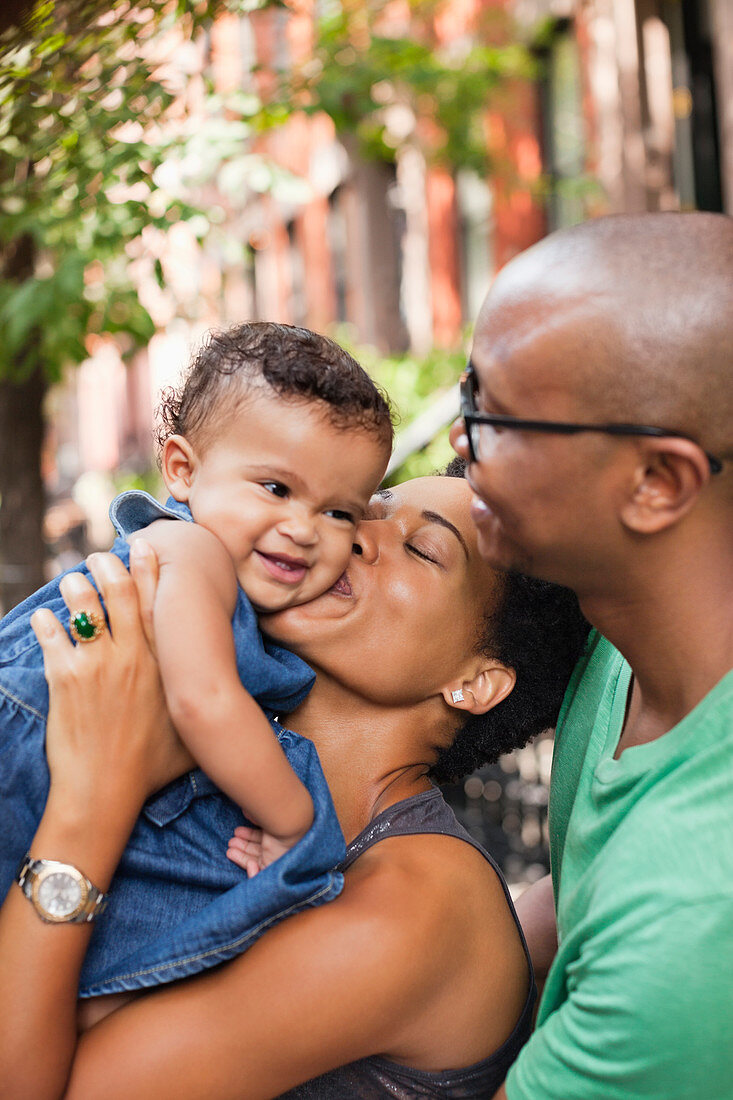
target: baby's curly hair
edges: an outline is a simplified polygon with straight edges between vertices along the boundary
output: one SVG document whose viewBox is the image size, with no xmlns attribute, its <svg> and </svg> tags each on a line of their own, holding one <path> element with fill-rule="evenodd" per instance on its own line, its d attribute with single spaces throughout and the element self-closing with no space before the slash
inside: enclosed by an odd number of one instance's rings
<svg viewBox="0 0 733 1100">
<path fill-rule="evenodd" d="M 211 331 L 195 355 L 182 386 L 164 390 L 158 413 L 157 443 L 161 449 L 168 436 L 181 434 L 203 449 L 215 438 L 223 419 L 234 411 L 255 389 L 269 388 L 285 400 L 299 401 L 315 400 L 323 403 L 325 413 L 338 428 L 354 428 L 372 433 L 390 450 L 393 438 L 392 414 L 388 398 L 353 357 L 331 339 L 304 328 L 269 322 L 247 322 L 223 331 Z"/>
<path fill-rule="evenodd" d="M 564 694 L 572 672 L 583 650 L 590 628 L 580 609 L 575 594 L 567 588 L 513 572 L 504 573 L 500 601 L 483 617 L 477 650 L 516 670 L 516 682 L 513 691 L 494 708 L 482 715 L 471 716 L 459 730 L 452 744 L 441 751 L 429 774 L 439 783 L 459 779 L 482 765 L 496 761 L 500 755 L 524 746 L 532 737 L 555 725 Z M 446 476 L 464 477 L 465 461 L 455 458 L 445 471 Z"/>
</svg>

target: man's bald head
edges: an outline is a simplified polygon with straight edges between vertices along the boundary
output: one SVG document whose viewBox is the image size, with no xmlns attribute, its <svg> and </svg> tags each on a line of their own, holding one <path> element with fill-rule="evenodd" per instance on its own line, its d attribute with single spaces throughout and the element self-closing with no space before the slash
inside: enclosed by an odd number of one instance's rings
<svg viewBox="0 0 733 1100">
<path fill-rule="evenodd" d="M 613 215 L 554 234 L 513 261 L 500 273 L 478 318 L 475 345 L 500 358 L 516 351 L 517 343 L 532 340 L 541 329 L 558 335 L 552 342 L 558 361 L 548 354 L 547 372 L 571 370 L 568 377 L 578 399 L 578 414 L 592 421 L 612 420 L 654 424 L 690 434 L 712 453 L 730 454 L 733 413 L 733 217 L 702 213 L 675 214 Z"/>
</svg>

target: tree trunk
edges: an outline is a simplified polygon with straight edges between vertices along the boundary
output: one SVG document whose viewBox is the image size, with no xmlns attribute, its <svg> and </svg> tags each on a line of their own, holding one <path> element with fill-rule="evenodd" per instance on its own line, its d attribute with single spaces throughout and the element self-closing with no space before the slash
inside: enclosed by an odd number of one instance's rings
<svg viewBox="0 0 733 1100">
<path fill-rule="evenodd" d="M 41 475 L 41 450 L 44 432 L 42 409 L 47 383 L 41 370 L 36 370 L 25 383 L 0 381 L 0 606 L 4 614 L 45 582 L 43 568 L 45 553 L 43 540 L 44 490 Z"/>
<path fill-rule="evenodd" d="M 12 380 L 23 375 L 21 364 L 34 361 L 33 347 L 29 347 L 27 357 L 21 353 L 14 363 L 0 364 L 0 372 L 7 376 L 0 379 L 0 614 L 5 614 L 44 583 L 43 565 L 45 556 L 43 540 L 44 492 L 41 474 L 41 450 L 44 434 L 43 401 L 48 385 L 41 366 L 37 365 L 23 382 Z M 31 235 L 23 235 L 4 248 L 0 275 L 3 279 L 21 282 L 33 275 L 35 247 Z"/>
<path fill-rule="evenodd" d="M 353 315 L 348 318 L 355 321 L 360 342 L 372 344 L 384 353 L 406 351 L 409 344 L 408 334 L 400 312 L 401 256 L 400 242 L 402 235 L 401 215 L 390 203 L 388 194 L 395 181 L 395 167 L 379 161 L 367 161 L 360 156 L 356 142 L 351 135 L 340 134 L 340 139 L 349 154 L 351 165 L 351 185 L 347 190 L 347 233 L 351 240 L 349 253 L 351 267 L 348 277 L 352 290 Z"/>
<path fill-rule="evenodd" d="M 0 7 L 0 33 L 6 30 L 13 25 L 21 25 L 22 21 L 29 16 L 33 6 L 33 0 L 3 0 L 3 4 Z"/>
</svg>

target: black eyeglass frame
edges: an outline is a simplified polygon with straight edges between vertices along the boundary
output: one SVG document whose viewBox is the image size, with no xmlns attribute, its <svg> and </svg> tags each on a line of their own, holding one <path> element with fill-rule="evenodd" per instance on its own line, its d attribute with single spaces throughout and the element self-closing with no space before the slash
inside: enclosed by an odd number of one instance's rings
<svg viewBox="0 0 733 1100">
<path fill-rule="evenodd" d="M 477 413 L 475 399 L 477 384 L 475 369 L 470 359 L 460 379 L 460 395 L 461 417 L 465 423 L 470 462 L 479 462 L 472 436 L 472 426 L 483 424 L 494 427 L 570 435 L 590 431 L 622 436 L 645 436 L 661 438 L 668 437 L 686 439 L 700 447 L 708 461 L 712 475 L 722 472 L 722 461 L 702 448 L 697 441 L 685 433 L 652 426 L 624 423 L 595 424 L 526 419 L 505 415 Z"/>
</svg>

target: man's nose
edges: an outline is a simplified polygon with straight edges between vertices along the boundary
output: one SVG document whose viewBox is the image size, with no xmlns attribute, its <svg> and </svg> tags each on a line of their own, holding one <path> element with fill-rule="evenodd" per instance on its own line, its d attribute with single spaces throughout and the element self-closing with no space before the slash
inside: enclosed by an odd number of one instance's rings
<svg viewBox="0 0 733 1100">
<path fill-rule="evenodd" d="M 456 453 L 467 462 L 469 457 L 468 445 L 468 441 L 465 424 L 462 417 L 458 417 L 451 427 L 449 434 L 449 438 L 451 445 Z"/>
</svg>

